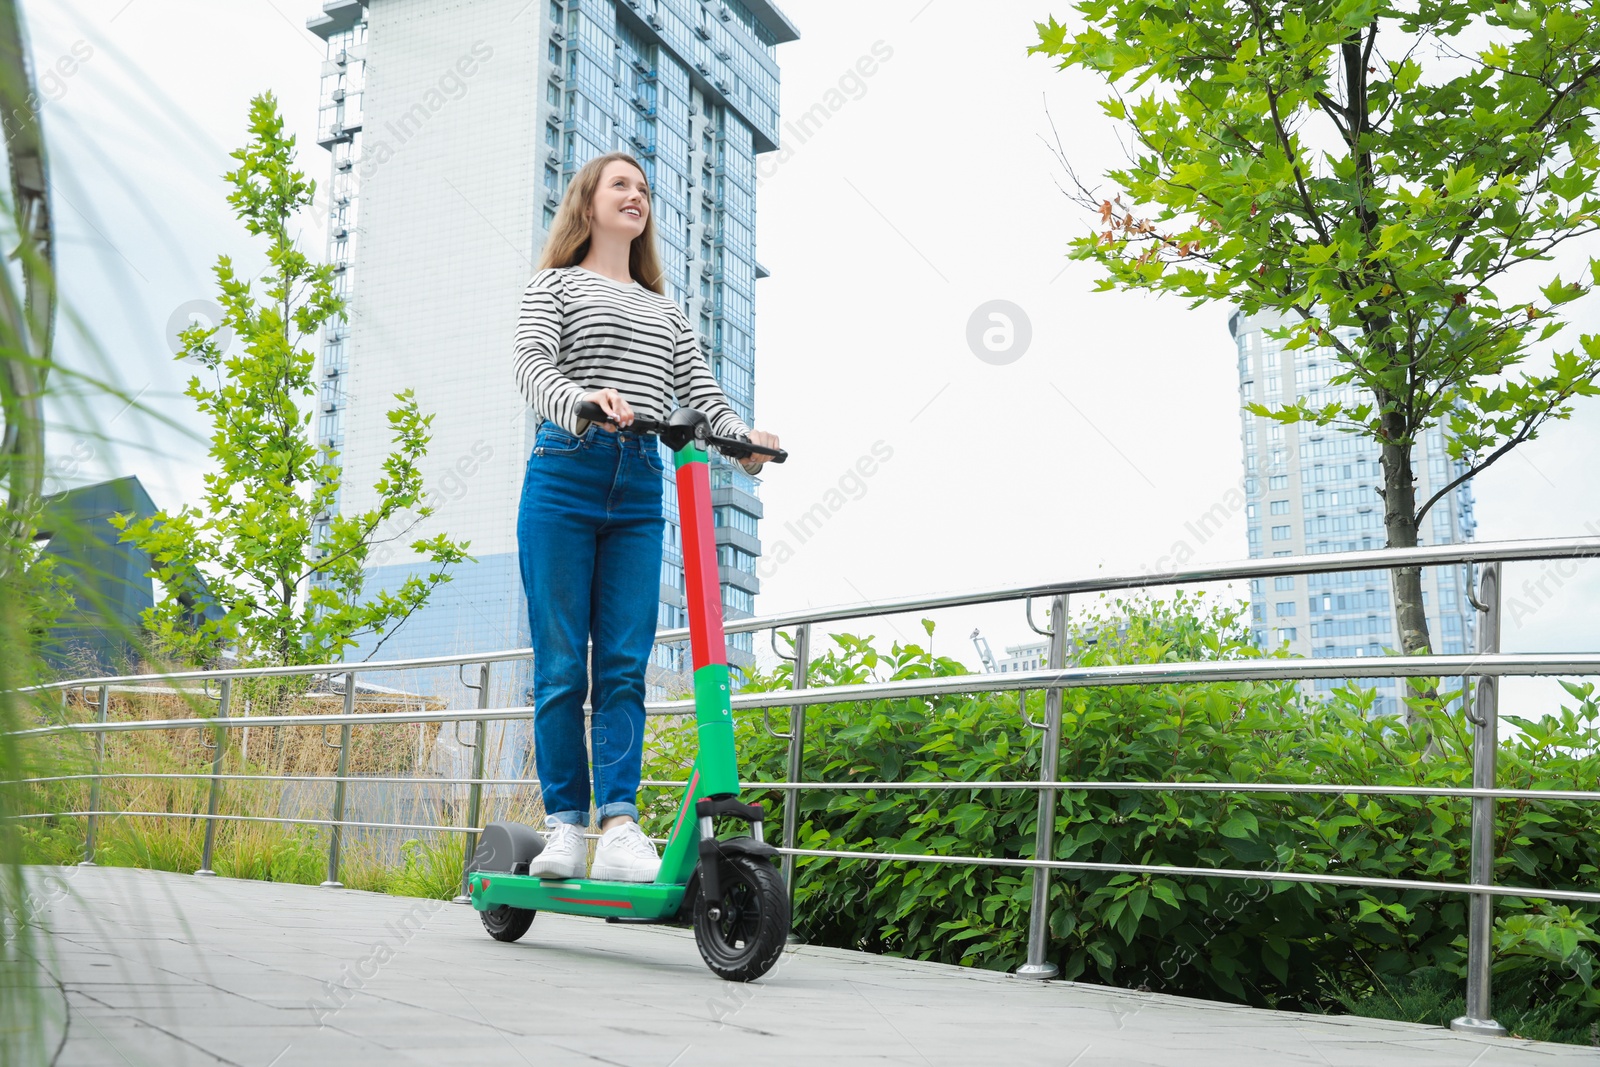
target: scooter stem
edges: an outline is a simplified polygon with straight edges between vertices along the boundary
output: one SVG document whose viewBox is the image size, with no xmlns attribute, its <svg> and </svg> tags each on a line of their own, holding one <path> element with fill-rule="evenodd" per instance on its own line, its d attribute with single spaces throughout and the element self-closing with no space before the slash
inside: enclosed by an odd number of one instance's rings
<svg viewBox="0 0 1600 1067">
<path fill-rule="evenodd" d="M 699 441 L 691 439 L 674 453 L 683 549 L 686 601 L 689 623 L 698 741 L 699 796 L 737 795 L 739 787 L 737 762 L 731 713 L 729 668 L 727 661 L 706 448 Z"/>
</svg>

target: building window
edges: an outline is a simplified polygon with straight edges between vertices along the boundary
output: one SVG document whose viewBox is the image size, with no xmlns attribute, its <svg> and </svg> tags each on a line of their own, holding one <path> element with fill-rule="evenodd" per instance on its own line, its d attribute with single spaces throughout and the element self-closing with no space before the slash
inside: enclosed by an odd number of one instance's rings
<svg viewBox="0 0 1600 1067">
<path fill-rule="evenodd" d="M 1292 601 L 1287 602 L 1279 602 L 1275 604 L 1275 612 L 1278 617 L 1294 616 L 1296 613 L 1296 603 Z"/>
<path fill-rule="evenodd" d="M 1274 541 L 1290 539 L 1291 534 L 1291 527 L 1287 525 L 1281 526 L 1273 526 L 1271 529 L 1271 536 Z"/>
<path fill-rule="evenodd" d="M 546 205 L 543 211 L 543 226 L 547 231 L 552 227 L 555 220 L 555 211 Z"/>
<path fill-rule="evenodd" d="M 1288 590 L 1293 590 L 1295 587 L 1295 578 L 1292 576 L 1281 576 L 1274 579 L 1275 590 L 1281 591 Z"/>
<path fill-rule="evenodd" d="M 757 535 L 757 521 L 755 517 L 737 508 L 726 506 L 713 508 L 714 522 L 715 527 L 729 527 L 748 534 L 753 537 Z"/>
<path fill-rule="evenodd" d="M 1283 515 L 1289 513 L 1289 499 L 1271 501 L 1270 506 L 1271 515 Z"/>
<path fill-rule="evenodd" d="M 1269 479 L 1269 489 L 1275 490 L 1282 489 L 1286 489 L 1288 485 L 1288 475 L 1272 475 Z"/>
<path fill-rule="evenodd" d="M 756 565 L 756 557 L 734 546 L 725 544 L 717 546 L 717 556 L 719 565 L 733 567 L 745 573 L 754 574 Z"/>
<path fill-rule="evenodd" d="M 553 81 L 549 81 L 547 85 L 546 99 L 549 104 L 553 106 L 559 106 L 561 101 L 561 95 L 559 86 Z"/>
</svg>

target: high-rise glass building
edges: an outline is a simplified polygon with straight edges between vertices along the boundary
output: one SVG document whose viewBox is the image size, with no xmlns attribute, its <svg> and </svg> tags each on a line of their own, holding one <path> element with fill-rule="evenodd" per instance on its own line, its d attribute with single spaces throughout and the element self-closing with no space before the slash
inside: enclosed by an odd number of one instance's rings
<svg viewBox="0 0 1600 1067">
<path fill-rule="evenodd" d="M 668 294 L 698 328 L 700 348 L 740 416 L 754 424 L 755 280 L 768 274 L 755 259 L 755 157 L 778 147 L 778 71 L 774 48 L 799 36 L 787 18 L 766 0 L 472 0 L 329 0 L 307 26 L 327 42 L 317 139 L 333 156 L 323 207 L 330 221 L 327 255 L 337 268 L 348 313 L 322 337 L 317 434 L 344 466 L 340 510 L 356 515 L 371 507 L 391 440 L 387 412 L 406 388 L 433 419 L 424 475 L 436 513 L 415 525 L 394 524 L 371 559 L 368 589 L 391 589 L 426 569 L 409 544 L 440 532 L 469 540 L 474 559 L 434 592 L 428 606 L 381 641 L 371 636 L 351 658 L 435 655 L 528 646 L 528 623 L 516 552 L 515 518 L 522 477 L 538 421 L 511 374 L 516 314 L 567 183 L 585 161 L 616 149 L 633 153 L 649 179 Z M 753 613 L 761 513 L 757 481 L 732 464 L 717 461 L 712 476 L 724 613 L 733 619 Z M 664 629 L 686 624 L 677 502 L 670 479 L 658 625 Z M 466 696 L 453 670 L 405 680 L 407 688 L 458 699 Z M 493 681 L 494 701 L 523 702 L 530 678 L 509 666 Z M 653 684 L 668 685 L 685 666 L 683 649 L 657 647 Z M 729 662 L 752 662 L 749 634 L 731 636 Z"/>
<path fill-rule="evenodd" d="M 1379 448 L 1369 439 L 1304 423 L 1288 427 L 1243 409 L 1251 400 L 1272 407 L 1304 396 L 1315 406 L 1338 399 L 1359 404 L 1372 395 L 1350 384 L 1333 387 L 1328 382 L 1340 371 L 1330 347 L 1287 348 L 1262 330 L 1287 325 L 1284 318 L 1265 312 L 1252 318 L 1236 312 L 1228 325 L 1237 345 L 1241 410 L 1248 549 L 1251 558 L 1385 548 Z M 1310 657 L 1380 656 L 1398 643 L 1389 570 L 1377 570 L 1256 579 L 1251 586 L 1252 632 L 1259 647 L 1277 647 L 1285 642 L 1293 654 Z M 1467 600 L 1467 569 L 1449 565 L 1423 568 L 1423 594 L 1433 650 L 1446 654 L 1472 650 L 1475 614 Z M 1446 544 L 1471 540 L 1476 529 L 1470 479 L 1448 492 L 1425 516 L 1419 543 Z M 1446 455 L 1444 431 L 1434 428 L 1412 452 L 1419 502 L 1459 476 L 1465 468 Z M 1379 689 L 1375 711 L 1396 711 L 1394 679 L 1360 682 Z M 1333 332 L 1343 340 L 1353 340 L 1354 330 L 1344 326 Z M 1317 679 L 1312 688 L 1326 690 L 1339 682 Z"/>
</svg>

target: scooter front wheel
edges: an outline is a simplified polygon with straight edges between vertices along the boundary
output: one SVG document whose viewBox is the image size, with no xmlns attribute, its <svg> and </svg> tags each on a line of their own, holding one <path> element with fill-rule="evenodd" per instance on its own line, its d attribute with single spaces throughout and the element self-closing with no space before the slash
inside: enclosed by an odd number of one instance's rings
<svg viewBox="0 0 1600 1067">
<path fill-rule="evenodd" d="M 504 942 L 515 942 L 527 932 L 536 914 L 535 910 L 516 908 L 509 905 L 502 905 L 480 911 L 480 918 L 487 932 L 495 939 Z"/>
<path fill-rule="evenodd" d="M 778 959 L 785 944 L 790 925 L 788 892 L 779 871 L 765 859 L 736 854 L 719 860 L 720 901 L 708 901 L 702 891 L 695 902 L 694 931 L 698 949 L 710 970 L 729 981 L 749 981 L 764 975 Z"/>
</svg>

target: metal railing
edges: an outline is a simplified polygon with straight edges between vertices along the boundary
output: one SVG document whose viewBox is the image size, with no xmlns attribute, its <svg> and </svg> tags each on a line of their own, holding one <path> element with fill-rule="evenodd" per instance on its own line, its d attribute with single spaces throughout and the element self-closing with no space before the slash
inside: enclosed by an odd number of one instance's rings
<svg viewBox="0 0 1600 1067">
<path fill-rule="evenodd" d="M 1058 970 L 1047 960 L 1051 871 L 1151 874 L 1426 891 L 1469 896 L 1467 1009 L 1453 1029 L 1504 1035 L 1491 1010 L 1493 899 L 1500 896 L 1600 904 L 1600 891 L 1500 886 L 1492 879 L 1496 800 L 1598 801 L 1600 791 L 1496 789 L 1499 677 L 1600 675 L 1600 653 L 1500 653 L 1500 563 L 1513 561 L 1582 559 L 1600 555 L 1600 537 L 1422 547 L 1261 559 L 1167 573 L 1078 580 L 858 604 L 727 621 L 730 633 L 793 629 L 792 681 L 790 690 L 735 694 L 734 710 L 761 710 L 766 730 L 787 743 L 786 781 L 746 784 L 786 793 L 780 855 L 792 899 L 796 858 L 999 866 L 1031 870 L 1032 884 L 1027 960 L 1016 972 L 1023 977 L 1053 978 Z M 488 708 L 491 664 L 531 658 L 530 648 L 378 662 L 196 671 L 71 680 L 34 687 L 34 691 L 99 688 L 95 721 L 19 730 L 17 737 L 85 733 L 95 737 L 96 766 L 91 774 L 40 777 L 27 782 L 90 780 L 89 810 L 38 814 L 86 818 L 85 863 L 92 863 L 97 819 L 117 816 L 204 819 L 206 826 L 200 874 L 210 874 L 217 822 L 250 821 L 329 826 L 327 886 L 338 886 L 341 830 L 348 828 L 462 832 L 467 858 L 475 848 L 483 786 L 537 786 L 537 780 L 484 778 L 484 749 L 488 722 L 531 719 L 531 707 Z M 1469 788 L 1279 783 L 1058 781 L 1063 692 L 1072 688 L 1269 680 L 1476 677 L 1476 696 L 1467 706 L 1473 736 L 1473 786 Z M 1483 564 L 1473 603 L 1481 615 L 1476 654 L 1286 660 L 1279 658 L 1069 668 L 1065 622 L 1069 595 L 1218 581 L 1438 564 Z M 1053 860 L 1054 813 L 1060 791 L 1089 790 L 1447 797 L 1471 799 L 1469 881 L 1461 883 L 1288 871 Z M 805 709 L 810 705 L 1035 689 L 1045 691 L 1045 721 L 1026 720 L 1044 734 L 1038 781 L 809 782 L 805 780 Z M 1029 625 L 1050 640 L 1044 669 L 810 687 L 812 627 L 822 622 L 1024 600 Z M 805 791 L 981 789 L 1035 790 L 1038 810 L 1033 859 L 796 848 L 798 793 Z M 413 723 L 474 722 L 473 771 L 469 778 L 384 778 L 347 775 L 352 725 Z M 223 731 L 259 726 L 341 726 L 338 774 L 301 776 L 222 774 Z M 356 673 L 480 664 L 475 710 L 355 712 Z M 360 822 L 344 818 L 345 785 L 354 780 L 469 786 L 466 826 Z M 215 732 L 217 753 L 211 773 L 119 773 L 101 768 L 108 732 L 207 728 Z M 233 679 L 299 674 L 344 675 L 345 713 L 336 715 L 229 716 L 228 703 Z M 111 685 L 214 679 L 222 683 L 215 718 L 109 721 L 109 689 Z M 332 819 L 316 819 L 218 814 L 221 783 L 240 779 L 331 783 Z M 112 778 L 206 779 L 210 784 L 207 813 L 99 811 L 99 782 Z M 692 700 L 648 702 L 649 715 L 692 715 Z M 1043 630 L 1033 622 L 1032 600 L 1050 597 L 1054 627 Z M 787 706 L 791 716 L 786 734 L 772 728 L 769 711 Z M 658 644 L 687 641 L 688 630 L 659 631 Z M 649 780 L 642 786 L 681 787 L 683 782 Z"/>
</svg>

